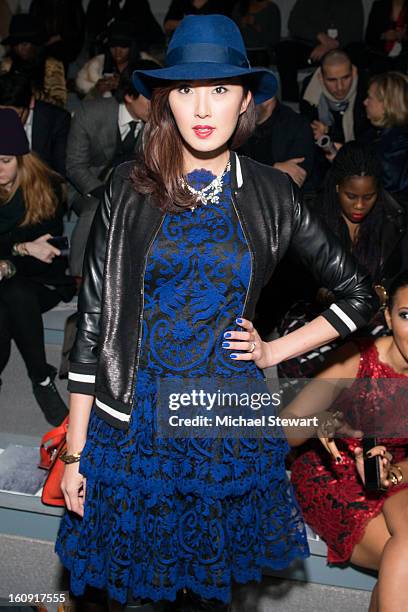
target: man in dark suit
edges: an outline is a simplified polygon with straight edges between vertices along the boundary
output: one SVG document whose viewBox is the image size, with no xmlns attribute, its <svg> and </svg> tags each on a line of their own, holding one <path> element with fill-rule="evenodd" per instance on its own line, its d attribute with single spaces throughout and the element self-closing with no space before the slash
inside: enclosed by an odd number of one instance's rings
<svg viewBox="0 0 408 612">
<path fill-rule="evenodd" d="M 81 276 L 84 251 L 90 228 L 96 209 L 102 196 L 108 179 L 113 168 L 125 161 L 133 159 L 141 143 L 141 135 L 150 110 L 150 102 L 136 91 L 129 75 L 136 69 L 145 69 L 158 68 L 156 63 L 142 59 L 121 75 L 116 97 L 97 99 L 83 102 L 73 117 L 67 148 L 67 177 L 77 191 L 77 196 L 74 200 L 72 206 L 79 218 L 73 233 L 71 242 L 70 265 L 71 273 L 76 276 Z"/>
<path fill-rule="evenodd" d="M 16 73 L 7 73 L 0 76 L 0 107 L 6 107 L 13 108 L 21 118 L 30 144 L 33 151 L 54 170 L 65 177 L 66 147 L 70 124 L 70 116 L 68 112 L 54 105 L 41 101 L 33 100 L 30 81 L 23 75 Z"/>
</svg>

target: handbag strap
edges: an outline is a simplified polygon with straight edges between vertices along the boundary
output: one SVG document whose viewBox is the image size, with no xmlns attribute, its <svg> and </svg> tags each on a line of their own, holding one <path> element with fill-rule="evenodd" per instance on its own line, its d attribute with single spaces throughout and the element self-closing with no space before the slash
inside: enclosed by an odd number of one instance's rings
<svg viewBox="0 0 408 612">
<path fill-rule="evenodd" d="M 66 435 L 68 428 L 69 421 L 68 420 L 68 415 L 61 424 L 57 427 L 44 434 L 41 440 L 41 447 L 45 447 L 49 441 L 53 441 L 57 445 Z"/>
</svg>

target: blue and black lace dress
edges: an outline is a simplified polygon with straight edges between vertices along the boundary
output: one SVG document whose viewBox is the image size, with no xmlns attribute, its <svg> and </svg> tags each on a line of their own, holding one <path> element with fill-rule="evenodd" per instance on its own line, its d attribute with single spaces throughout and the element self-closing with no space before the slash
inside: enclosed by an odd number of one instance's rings
<svg viewBox="0 0 408 612">
<path fill-rule="evenodd" d="M 130 427 L 126 432 L 116 429 L 91 412 L 87 441 L 80 463 L 80 470 L 87 478 L 84 518 L 67 512 L 62 520 L 55 550 L 71 573 L 71 589 L 75 595 L 83 594 L 86 585 L 107 589 L 110 598 L 125 602 L 129 592 L 135 597 L 174 600 L 178 589 L 189 588 L 203 597 L 230 601 L 232 581 L 260 580 L 263 568 L 282 569 L 294 559 L 307 557 L 308 549 L 302 518 L 286 475 L 284 461 L 288 448 L 286 441 L 277 438 L 243 439 L 179 439 L 160 438 L 155 434 L 158 379 L 219 376 L 234 379 L 263 376 L 252 361 L 234 361 L 222 346 L 224 333 L 242 313 L 251 272 L 251 256 L 231 199 L 230 176 L 227 172 L 219 202 L 177 214 L 168 214 L 149 252 L 144 283 L 145 300 L 141 354 Z M 188 176 L 189 183 L 198 190 L 215 178 L 208 171 L 196 170 Z"/>
</svg>

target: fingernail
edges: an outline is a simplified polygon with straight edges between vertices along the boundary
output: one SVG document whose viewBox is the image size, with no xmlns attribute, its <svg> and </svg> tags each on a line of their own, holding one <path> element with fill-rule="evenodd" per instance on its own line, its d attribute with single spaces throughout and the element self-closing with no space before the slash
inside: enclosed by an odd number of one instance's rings
<svg viewBox="0 0 408 612">
<path fill-rule="evenodd" d="M 224 335 L 225 338 L 231 338 L 231 333 L 229 332 L 225 332 Z"/>
<path fill-rule="evenodd" d="M 369 451 L 366 453 L 366 457 L 371 458 L 372 457 L 372 453 Z"/>
<path fill-rule="evenodd" d="M 228 342 L 223 342 L 222 345 L 223 348 L 228 348 L 230 347 L 230 343 Z"/>
<path fill-rule="evenodd" d="M 238 356 L 235 354 L 231 354 L 230 357 L 232 359 L 236 359 Z"/>
<path fill-rule="evenodd" d="M 236 321 L 236 323 L 241 324 L 243 321 L 243 319 L 241 318 L 237 318 Z"/>
<path fill-rule="evenodd" d="M 342 461 L 342 460 L 341 456 L 337 456 L 336 458 L 336 462 L 339 463 L 343 462 Z"/>
</svg>

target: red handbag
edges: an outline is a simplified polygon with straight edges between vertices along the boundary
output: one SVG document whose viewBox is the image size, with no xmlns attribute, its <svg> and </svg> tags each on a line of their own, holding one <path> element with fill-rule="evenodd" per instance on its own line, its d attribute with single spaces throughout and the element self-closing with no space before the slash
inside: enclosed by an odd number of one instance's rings
<svg viewBox="0 0 408 612">
<path fill-rule="evenodd" d="M 48 432 L 42 437 L 40 449 L 40 460 L 39 467 L 48 470 L 48 475 L 44 484 L 41 498 L 43 503 L 54 506 L 64 506 L 65 502 L 63 494 L 61 490 L 61 481 L 63 476 L 65 464 L 61 461 L 59 457 L 66 449 L 66 436 L 68 428 L 68 415 L 61 424 L 57 427 Z"/>
</svg>

